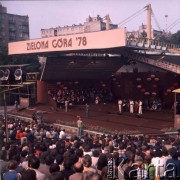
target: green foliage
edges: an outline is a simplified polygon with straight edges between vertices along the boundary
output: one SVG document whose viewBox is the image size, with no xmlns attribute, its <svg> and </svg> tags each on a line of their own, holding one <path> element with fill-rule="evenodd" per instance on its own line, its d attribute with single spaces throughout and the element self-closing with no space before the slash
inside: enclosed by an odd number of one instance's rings
<svg viewBox="0 0 180 180">
<path fill-rule="evenodd" d="M 176 32 L 178 33 L 172 34 L 172 35 L 170 39 L 171 43 L 180 45 L 180 31 Z"/>
<path fill-rule="evenodd" d="M 159 41 L 167 43 L 180 45 L 180 31 L 176 31 L 178 32 L 174 34 L 168 33 L 163 33 L 159 39 Z"/>
</svg>

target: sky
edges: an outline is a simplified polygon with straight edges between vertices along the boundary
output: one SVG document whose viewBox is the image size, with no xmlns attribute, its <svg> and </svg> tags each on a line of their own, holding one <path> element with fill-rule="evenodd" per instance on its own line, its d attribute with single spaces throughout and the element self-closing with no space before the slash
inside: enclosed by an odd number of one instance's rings
<svg viewBox="0 0 180 180">
<path fill-rule="evenodd" d="M 180 0 L 63 0 L 45 1 L 41 0 L 35 1 L 23 1 L 25 0 L 17 1 L 12 1 L 6 0 L 2 1 L 0 0 L 1 4 L 5 7 L 7 7 L 7 12 L 11 14 L 25 15 L 29 15 L 30 35 L 30 39 L 41 38 L 41 29 L 44 29 L 53 27 L 64 26 L 83 23 L 85 22 L 87 17 L 91 16 L 94 17 L 98 15 L 104 17 L 109 13 L 112 24 L 118 24 L 135 13 L 143 9 L 147 4 L 151 4 L 151 6 L 155 16 L 152 19 L 152 23 L 153 29 L 160 30 L 165 30 L 169 26 L 173 24 L 176 20 L 180 19 L 180 5 Z M 123 25 L 127 28 L 127 31 L 137 30 L 142 23 L 146 25 L 146 11 L 143 11 L 142 13 L 127 23 Z M 169 30 L 173 33 L 176 33 L 180 28 L 180 20 L 179 20 L 177 25 L 173 26 L 175 27 Z M 157 26 L 156 20 L 161 28 Z M 169 17 L 165 17 L 166 14 Z"/>
</svg>

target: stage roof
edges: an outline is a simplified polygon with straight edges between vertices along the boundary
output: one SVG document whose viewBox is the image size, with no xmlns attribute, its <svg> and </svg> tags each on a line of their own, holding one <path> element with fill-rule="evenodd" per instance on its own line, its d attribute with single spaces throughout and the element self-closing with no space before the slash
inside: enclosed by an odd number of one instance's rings
<svg viewBox="0 0 180 180">
<path fill-rule="evenodd" d="M 107 79 L 111 77 L 112 73 L 115 73 L 124 63 L 124 61 L 120 58 L 122 57 L 96 57 L 90 58 L 92 57 L 67 57 L 63 56 L 61 57 L 48 57 L 42 74 L 41 79 L 43 81 L 50 81 L 71 80 L 79 80 L 88 79 L 86 80 L 95 79 Z"/>
</svg>

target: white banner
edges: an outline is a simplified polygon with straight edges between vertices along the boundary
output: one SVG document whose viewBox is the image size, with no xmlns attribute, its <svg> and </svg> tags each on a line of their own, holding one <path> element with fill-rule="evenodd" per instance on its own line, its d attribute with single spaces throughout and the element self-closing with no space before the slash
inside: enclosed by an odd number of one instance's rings
<svg viewBox="0 0 180 180">
<path fill-rule="evenodd" d="M 124 28 L 120 28 L 122 29 L 117 29 L 105 31 L 94 32 L 90 33 L 86 33 L 73 35 L 59 36 L 46 38 L 23 41 L 15 42 L 8 43 L 8 47 L 9 55 L 18 54 L 23 54 L 36 53 L 45 52 L 66 51 L 82 50 L 95 49 L 104 49 L 117 47 L 121 47 L 126 45 L 126 29 Z"/>
</svg>

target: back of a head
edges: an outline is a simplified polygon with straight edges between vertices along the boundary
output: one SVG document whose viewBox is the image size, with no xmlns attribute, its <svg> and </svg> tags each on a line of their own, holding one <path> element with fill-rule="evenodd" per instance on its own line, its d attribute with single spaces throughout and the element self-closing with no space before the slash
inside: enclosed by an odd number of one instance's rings
<svg viewBox="0 0 180 180">
<path fill-rule="evenodd" d="M 59 154 L 58 154 L 55 159 L 56 159 L 56 163 L 60 165 L 61 164 L 63 163 L 63 156 Z"/>
<path fill-rule="evenodd" d="M 40 160 L 36 157 L 35 156 L 31 156 L 28 160 L 28 166 L 34 169 L 38 169 L 40 165 Z"/>
<path fill-rule="evenodd" d="M 64 168 L 67 170 L 70 170 L 73 164 L 72 160 L 69 158 L 65 158 L 64 161 L 63 166 L 64 164 Z"/>
<path fill-rule="evenodd" d="M 107 156 L 105 154 L 101 154 L 99 157 L 98 161 L 97 162 L 97 168 L 100 170 L 104 169 L 102 168 L 106 166 L 107 166 L 108 160 L 107 161 Z"/>
<path fill-rule="evenodd" d="M 64 180 L 64 177 L 62 173 L 60 172 L 55 172 L 53 173 L 52 173 L 49 180 Z"/>
<path fill-rule="evenodd" d="M 75 154 L 79 157 L 83 157 L 83 150 L 81 149 L 77 149 L 75 152 Z"/>
<path fill-rule="evenodd" d="M 53 165 L 54 159 L 51 155 L 48 155 L 45 159 L 45 161 L 46 165 L 50 166 L 52 163 Z"/>
<path fill-rule="evenodd" d="M 14 160 L 10 160 L 8 163 L 8 169 L 11 170 L 15 170 L 17 167 L 17 162 Z"/>
<path fill-rule="evenodd" d="M 74 168 L 75 172 L 82 173 L 84 169 L 83 164 L 79 162 L 78 162 L 74 164 Z"/>
<path fill-rule="evenodd" d="M 87 154 L 87 156 L 86 154 L 83 158 L 83 165 L 86 167 L 90 167 L 92 163 L 92 161 L 91 156 Z"/>
<path fill-rule="evenodd" d="M 99 157 L 100 154 L 98 150 L 94 150 L 92 153 L 93 157 Z"/>
<path fill-rule="evenodd" d="M 24 171 L 23 172 L 21 176 L 21 180 L 37 180 L 36 173 L 33 169 L 28 169 Z"/>
<path fill-rule="evenodd" d="M 169 148 L 169 153 L 173 160 L 174 159 L 178 159 L 179 154 L 178 153 L 176 148 L 174 147 L 170 149 Z"/>
<path fill-rule="evenodd" d="M 49 170 L 50 173 L 59 172 L 60 170 L 60 168 L 58 164 L 56 163 L 54 163 L 50 165 Z"/>
</svg>

